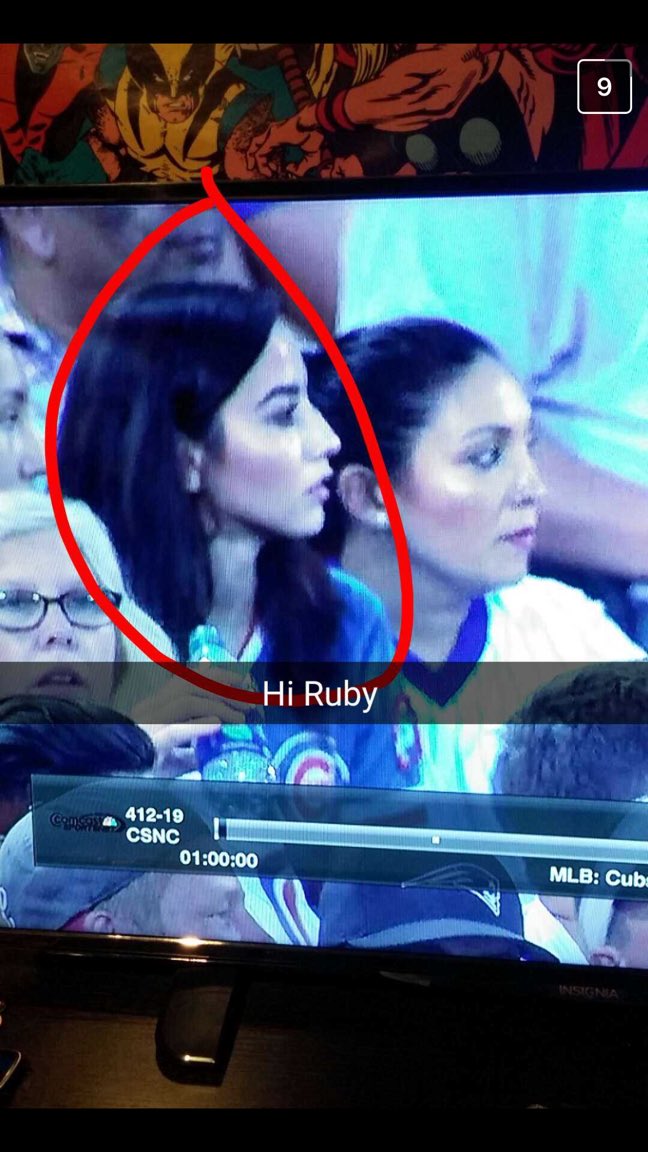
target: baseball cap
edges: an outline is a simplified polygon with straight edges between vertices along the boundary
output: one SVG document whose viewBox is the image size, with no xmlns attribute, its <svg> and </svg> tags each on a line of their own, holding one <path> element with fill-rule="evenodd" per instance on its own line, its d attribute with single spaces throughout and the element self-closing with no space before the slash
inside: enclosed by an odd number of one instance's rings
<svg viewBox="0 0 648 1152">
<path fill-rule="evenodd" d="M 36 865 L 34 859 L 32 817 L 29 812 L 11 828 L 0 847 L 0 898 L 7 918 L 13 927 L 46 930 L 61 929 L 81 912 L 89 910 L 138 878 L 142 873 L 124 869 L 94 869 L 90 867 L 53 867 Z"/>
<path fill-rule="evenodd" d="M 451 952 L 460 956 L 463 950 L 474 956 L 479 954 L 479 941 L 501 942 L 503 954 L 521 960 L 557 961 L 554 955 L 525 939 L 521 902 L 516 892 L 502 891 L 498 880 L 478 868 L 473 877 L 457 875 L 472 887 L 391 886 L 374 884 L 324 885 L 319 908 L 321 920 L 320 945 L 382 950 Z M 492 947 L 485 947 L 483 951 L 493 956 Z"/>
</svg>

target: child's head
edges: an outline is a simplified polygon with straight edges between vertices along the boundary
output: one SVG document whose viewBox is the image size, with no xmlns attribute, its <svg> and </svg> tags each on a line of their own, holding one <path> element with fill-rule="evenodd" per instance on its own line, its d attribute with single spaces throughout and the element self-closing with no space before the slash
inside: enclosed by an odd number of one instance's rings
<svg viewBox="0 0 648 1152">
<path fill-rule="evenodd" d="M 502 731 L 501 744 L 493 779 L 494 790 L 499 793 L 559 798 L 633 801 L 648 793 L 648 667 L 643 663 L 594 665 L 558 677 L 535 692 Z"/>
</svg>

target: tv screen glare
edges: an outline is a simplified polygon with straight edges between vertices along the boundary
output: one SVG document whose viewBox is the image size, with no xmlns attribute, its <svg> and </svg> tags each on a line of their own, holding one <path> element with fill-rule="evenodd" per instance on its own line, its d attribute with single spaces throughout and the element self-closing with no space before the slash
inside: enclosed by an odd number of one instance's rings
<svg viewBox="0 0 648 1152">
<path fill-rule="evenodd" d="M 244 226 L 239 234 L 199 192 L 116 189 L 79 194 L 4 189 L 0 212 L 0 920 L 8 939 L 75 940 L 77 948 L 111 945 L 289 963 L 335 962 L 458 972 L 553 973 L 575 966 L 648 969 L 648 298 L 646 278 L 648 195 L 643 177 L 603 175 L 560 182 L 335 183 L 335 188 L 240 186 L 226 191 Z M 281 284 L 269 266 L 268 250 L 285 270 Z"/>
</svg>

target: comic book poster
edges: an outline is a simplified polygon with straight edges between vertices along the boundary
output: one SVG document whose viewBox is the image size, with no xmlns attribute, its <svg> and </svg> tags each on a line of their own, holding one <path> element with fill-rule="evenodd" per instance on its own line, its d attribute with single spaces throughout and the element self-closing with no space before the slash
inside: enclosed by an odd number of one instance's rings
<svg viewBox="0 0 648 1152">
<path fill-rule="evenodd" d="M 648 143 L 648 61 L 645 45 L 609 44 L 198 44 L 0 44 L 0 182 L 7 184 L 75 184 L 197 181 L 206 164 L 220 180 L 483 173 L 569 172 L 646 166 Z"/>
</svg>

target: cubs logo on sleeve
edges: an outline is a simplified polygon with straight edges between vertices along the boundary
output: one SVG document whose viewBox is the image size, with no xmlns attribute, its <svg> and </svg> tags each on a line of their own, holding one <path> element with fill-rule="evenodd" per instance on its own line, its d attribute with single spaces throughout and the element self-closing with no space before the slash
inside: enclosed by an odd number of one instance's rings
<svg viewBox="0 0 648 1152">
<path fill-rule="evenodd" d="M 341 786 L 350 784 L 350 774 L 348 766 L 338 752 L 334 740 L 315 732 L 301 732 L 283 741 L 274 755 L 273 760 L 279 782 L 290 784 Z"/>
</svg>

